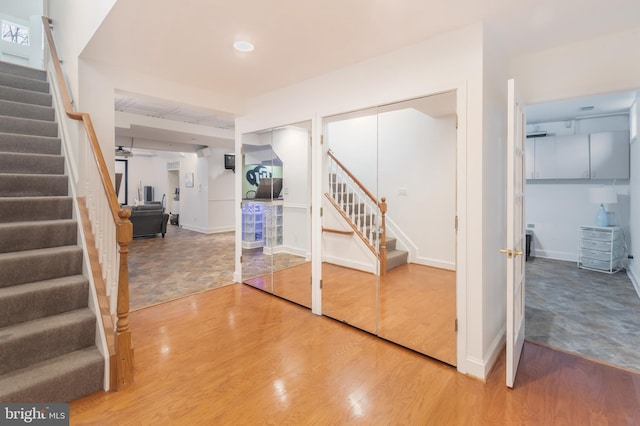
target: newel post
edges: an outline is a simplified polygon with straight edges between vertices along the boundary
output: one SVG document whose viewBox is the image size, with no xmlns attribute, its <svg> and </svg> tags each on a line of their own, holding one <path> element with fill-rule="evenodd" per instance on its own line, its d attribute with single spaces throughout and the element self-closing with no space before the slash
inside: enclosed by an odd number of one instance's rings
<svg viewBox="0 0 640 426">
<path fill-rule="evenodd" d="M 133 351 L 131 337 L 131 333 L 129 329 L 129 312 L 130 302 L 129 298 L 128 265 L 128 258 L 129 244 L 132 240 L 132 224 L 129 219 L 131 211 L 127 209 L 120 209 L 118 213 L 119 219 L 116 231 L 119 248 L 119 254 L 118 291 L 116 333 L 115 340 L 116 362 L 116 390 L 122 390 L 130 386 L 133 382 Z"/>
<path fill-rule="evenodd" d="M 387 271 L 387 258 L 386 235 L 386 227 L 385 216 L 387 211 L 387 207 L 386 198 L 382 197 L 380 202 L 378 203 L 381 213 L 381 222 L 380 245 L 380 275 L 386 275 Z"/>
</svg>

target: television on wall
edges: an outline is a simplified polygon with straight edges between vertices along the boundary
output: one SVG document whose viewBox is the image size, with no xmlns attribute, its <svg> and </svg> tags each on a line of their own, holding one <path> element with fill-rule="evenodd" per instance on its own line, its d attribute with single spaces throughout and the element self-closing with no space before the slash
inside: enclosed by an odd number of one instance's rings
<svg viewBox="0 0 640 426">
<path fill-rule="evenodd" d="M 234 171 L 235 173 L 235 154 L 224 154 L 224 165 L 225 169 Z"/>
</svg>

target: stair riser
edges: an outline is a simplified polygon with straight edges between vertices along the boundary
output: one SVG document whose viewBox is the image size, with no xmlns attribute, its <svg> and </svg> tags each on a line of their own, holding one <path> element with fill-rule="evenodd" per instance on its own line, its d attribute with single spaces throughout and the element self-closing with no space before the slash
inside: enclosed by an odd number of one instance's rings
<svg viewBox="0 0 640 426">
<path fill-rule="evenodd" d="M 4 62 L 0 62 L 0 73 L 24 77 L 36 80 L 47 81 L 47 75 L 46 71 L 23 66 L 11 63 Z"/>
<path fill-rule="evenodd" d="M 0 85 L 10 87 L 32 91 L 37 92 L 45 93 L 49 93 L 49 85 L 47 81 L 36 80 L 8 74 L 0 73 Z"/>
<path fill-rule="evenodd" d="M 93 345 L 95 341 L 95 316 L 87 316 L 87 317 L 53 327 L 48 327 L 23 335 L 11 334 L 12 328 L 0 330 L 0 364 L 0 374 L 4 374 L 10 371 L 18 370 L 31 365 L 80 349 Z"/>
<path fill-rule="evenodd" d="M 83 277 L 66 277 L 59 279 L 16 286 L 10 288 L 0 289 L 0 328 L 53 315 L 86 307 L 88 303 L 89 290 L 88 281 Z"/>
<path fill-rule="evenodd" d="M 0 115 L 4 116 L 39 120 L 50 121 L 54 121 L 55 117 L 55 112 L 53 108 L 49 107 L 28 104 L 3 100 L 0 99 Z"/>
<path fill-rule="evenodd" d="M 10 87 L 0 86 L 0 99 L 28 104 L 39 105 L 49 107 L 53 105 L 51 95 L 47 93 L 35 92 L 27 90 Z"/>
<path fill-rule="evenodd" d="M 27 221 L 49 220 L 68 219 L 72 217 L 72 201 L 71 197 L 32 198 L 25 197 L 20 197 L 16 198 L 0 198 L 0 223 L 7 223 Z"/>
<path fill-rule="evenodd" d="M 65 360 L 43 363 L 34 367 L 32 371 L 28 371 L 23 374 L 17 373 L 8 373 L 6 377 L 0 376 L 0 402 L 18 402 L 22 403 L 41 402 L 69 402 L 102 389 L 104 370 L 104 360 L 96 348 L 90 348 L 63 356 Z"/>
<path fill-rule="evenodd" d="M 36 174 L 64 174 L 64 157 L 60 156 L 54 156 L 35 154 L 5 153 L 0 156 L 0 173 Z"/>
<path fill-rule="evenodd" d="M 396 251 L 397 255 L 393 255 L 392 252 L 388 253 L 387 262 L 387 271 L 407 263 L 408 253 L 404 252 Z"/>
<path fill-rule="evenodd" d="M 61 155 L 61 139 L 38 136 L 28 135 L 21 135 L 5 133 L 0 133 L 0 152 L 24 153 L 31 154 Z"/>
<path fill-rule="evenodd" d="M 386 243 L 386 247 L 388 252 L 395 250 L 396 250 L 397 240 L 398 239 L 392 238 L 387 238 Z"/>
<path fill-rule="evenodd" d="M 58 127 L 57 123 L 49 121 L 36 120 L 20 118 L 0 116 L 0 132 L 39 136 L 54 137 L 58 137 Z"/>
<path fill-rule="evenodd" d="M 20 197 L 43 196 L 63 196 L 68 194 L 68 181 L 67 176 L 59 175 L 43 175 L 39 176 L 35 175 L 9 174 L 0 174 L 0 197 Z"/>
<path fill-rule="evenodd" d="M 0 288 L 20 284 L 73 275 L 78 275 L 82 274 L 82 250 L 78 247 L 73 250 L 61 250 L 58 252 L 48 252 L 44 254 L 29 252 L 23 252 L 13 256 L 13 253 L 0 255 Z"/>
<path fill-rule="evenodd" d="M 73 245 L 77 243 L 77 222 L 69 220 L 65 222 L 52 224 L 48 221 L 46 224 L 38 223 L 28 223 L 15 226 L 0 226 L 0 253 L 16 252 L 30 250 L 45 248 Z"/>
</svg>

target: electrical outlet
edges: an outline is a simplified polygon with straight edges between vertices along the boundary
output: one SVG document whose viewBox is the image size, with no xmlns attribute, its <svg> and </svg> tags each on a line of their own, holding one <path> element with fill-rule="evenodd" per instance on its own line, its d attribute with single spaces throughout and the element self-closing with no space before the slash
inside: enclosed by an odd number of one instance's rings
<svg viewBox="0 0 640 426">
<path fill-rule="evenodd" d="M 532 229 L 536 228 L 535 227 L 535 224 L 527 224 L 527 228 Z"/>
</svg>

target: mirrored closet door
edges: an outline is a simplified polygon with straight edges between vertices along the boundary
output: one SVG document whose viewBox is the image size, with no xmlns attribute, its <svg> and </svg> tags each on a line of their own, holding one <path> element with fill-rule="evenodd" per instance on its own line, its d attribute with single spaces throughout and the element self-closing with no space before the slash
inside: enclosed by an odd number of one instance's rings
<svg viewBox="0 0 640 426">
<path fill-rule="evenodd" d="M 452 365 L 456 365 L 456 267 L 455 258 L 456 232 L 455 227 L 456 203 L 456 93 L 450 92 L 323 119 L 324 148 L 322 262 L 322 312 L 326 315 Z"/>
<path fill-rule="evenodd" d="M 311 190 L 311 166 L 310 121 L 243 135 L 242 140 L 242 243 L 243 253 L 242 268 L 243 282 L 306 307 L 311 308 L 311 217 L 310 212 Z"/>
</svg>

